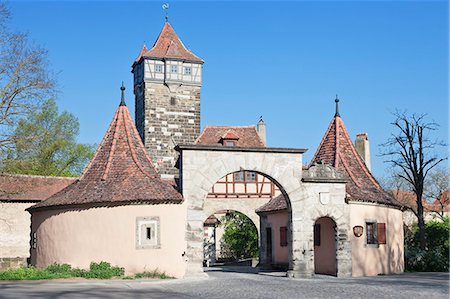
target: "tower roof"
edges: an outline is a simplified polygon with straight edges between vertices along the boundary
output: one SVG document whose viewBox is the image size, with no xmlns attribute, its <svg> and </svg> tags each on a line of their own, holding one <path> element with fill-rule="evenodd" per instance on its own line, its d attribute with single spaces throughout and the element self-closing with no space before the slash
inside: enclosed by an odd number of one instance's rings
<svg viewBox="0 0 450 299">
<path fill-rule="evenodd" d="M 357 152 L 352 142 L 342 119 L 337 111 L 329 126 L 314 156 L 310 163 L 320 162 L 331 165 L 343 173 L 348 180 L 346 187 L 347 196 L 350 200 L 372 202 L 398 206 L 399 204 L 391 195 L 384 191 L 380 185 L 373 176 Z"/>
<path fill-rule="evenodd" d="M 121 204 L 139 203 L 146 204 L 179 203 L 183 200 L 182 196 L 172 185 L 161 180 L 147 153 L 134 125 L 127 106 L 121 104 L 117 109 L 113 119 L 93 158 L 80 179 L 44 201 L 30 208 L 30 210 L 53 207 L 93 204 L 108 204 L 112 203 Z"/>
<path fill-rule="evenodd" d="M 149 51 L 145 45 L 144 46 L 136 61 L 137 62 L 143 57 L 166 59 L 172 59 L 189 61 L 199 63 L 205 62 L 200 58 L 193 54 L 190 50 L 186 49 L 186 48 L 177 35 L 172 27 L 169 22 L 166 22 L 163 28 L 153 46 Z"/>
</svg>

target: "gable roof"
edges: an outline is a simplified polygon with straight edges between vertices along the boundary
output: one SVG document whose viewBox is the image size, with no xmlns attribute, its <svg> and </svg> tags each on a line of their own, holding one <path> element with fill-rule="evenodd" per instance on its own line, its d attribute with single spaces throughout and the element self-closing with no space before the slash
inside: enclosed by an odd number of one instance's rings
<svg viewBox="0 0 450 299">
<path fill-rule="evenodd" d="M 232 139 L 236 141 L 236 147 L 254 147 L 258 148 L 265 147 L 265 145 L 256 130 L 256 126 L 206 126 L 200 136 L 196 139 L 195 144 L 206 145 L 212 145 L 219 146 L 223 145 L 222 142 L 223 139 Z"/>
<path fill-rule="evenodd" d="M 283 194 L 281 194 L 273 198 L 268 202 L 257 209 L 254 211 L 259 214 L 262 213 L 281 211 L 287 210 L 288 206 L 285 198 Z"/>
<path fill-rule="evenodd" d="M 80 179 L 71 185 L 52 196 L 48 199 L 30 208 L 32 210 L 48 207 L 93 204 L 117 203 L 121 204 L 136 203 L 150 204 L 171 203 L 180 203 L 183 199 L 181 194 L 171 184 L 161 180 L 150 159 L 138 134 L 128 110 L 123 101 L 119 106 L 109 127 L 93 158 Z"/>
<path fill-rule="evenodd" d="M 155 58 L 164 59 L 173 59 L 193 62 L 198 63 L 204 63 L 204 61 L 186 48 L 177 35 L 172 27 L 169 22 L 166 22 L 163 28 L 153 46 L 149 51 L 145 45 L 144 46 L 135 62 L 137 62 L 143 57 Z"/>
<path fill-rule="evenodd" d="M 348 180 L 346 187 L 347 196 L 348 200 L 371 202 L 397 206 L 401 206 L 389 193 L 385 192 L 373 176 L 360 156 L 357 152 L 349 136 L 343 121 L 337 112 L 329 126 L 314 156 L 311 161 L 310 165 L 316 162 L 320 162 L 331 165 L 343 173 Z"/>
<path fill-rule="evenodd" d="M 76 181 L 78 178 L 68 177 L 60 177 L 42 176 L 28 175 L 6 174 L 0 174 L 0 201 L 38 202 L 44 200 L 54 194 Z"/>
</svg>

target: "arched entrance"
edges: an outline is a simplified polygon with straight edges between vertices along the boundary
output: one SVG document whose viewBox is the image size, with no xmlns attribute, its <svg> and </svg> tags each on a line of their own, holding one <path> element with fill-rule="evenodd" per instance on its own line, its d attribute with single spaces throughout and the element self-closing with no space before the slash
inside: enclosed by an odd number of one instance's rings
<svg viewBox="0 0 450 299">
<path fill-rule="evenodd" d="M 283 196 L 282 200 L 285 202 L 281 217 L 281 222 L 285 228 L 289 226 L 290 220 L 290 214 L 287 202 L 282 194 L 283 189 L 278 183 L 266 175 L 258 171 L 241 169 L 243 170 L 230 173 L 221 178 L 212 186 L 204 200 L 203 211 L 208 217 L 204 223 L 204 256 L 206 265 L 214 264 L 214 260 L 233 262 L 244 257 L 236 255 L 235 260 L 231 257 L 220 251 L 221 247 L 220 240 L 223 233 L 225 223 L 218 223 L 227 215 L 234 215 L 239 218 L 239 212 L 246 216 L 241 218 L 241 225 L 252 224 L 245 227 L 251 230 L 254 226 L 256 232 L 255 237 L 245 236 L 248 231 L 242 231 L 242 236 L 236 235 L 236 240 L 228 240 L 229 242 L 244 246 L 247 238 L 257 242 L 254 246 L 261 247 L 262 256 L 245 256 L 245 261 L 250 258 L 255 258 L 252 265 L 256 265 L 258 261 L 268 265 L 272 264 L 267 257 L 267 252 L 271 252 L 276 253 L 276 258 L 277 262 L 288 265 L 289 263 L 288 245 L 283 243 L 283 248 L 277 248 L 280 246 L 267 246 L 268 240 L 275 239 L 280 239 L 278 225 L 280 221 L 273 223 L 272 218 L 267 222 L 267 211 L 260 213 L 259 209 L 265 206 L 279 196 Z M 277 226 L 276 231 L 267 238 L 266 231 L 273 226 Z M 284 233 L 284 239 L 287 239 L 286 230 Z M 275 213 L 281 212 L 278 208 Z M 214 254 L 212 250 L 213 246 L 215 249 Z M 245 244 L 250 246 L 252 243 Z M 248 221 L 244 220 L 248 217 Z"/>
<path fill-rule="evenodd" d="M 337 275 L 336 241 L 336 224 L 334 220 L 329 217 L 321 217 L 316 220 L 314 224 L 314 272 L 318 274 Z"/>
<path fill-rule="evenodd" d="M 252 261 L 258 257 L 259 250 L 258 241 L 259 239 L 257 227 L 251 219 L 243 213 L 237 211 L 227 210 L 221 210 L 209 216 L 204 223 L 204 266 L 208 267 L 217 264 L 231 264 L 252 265 Z"/>
</svg>

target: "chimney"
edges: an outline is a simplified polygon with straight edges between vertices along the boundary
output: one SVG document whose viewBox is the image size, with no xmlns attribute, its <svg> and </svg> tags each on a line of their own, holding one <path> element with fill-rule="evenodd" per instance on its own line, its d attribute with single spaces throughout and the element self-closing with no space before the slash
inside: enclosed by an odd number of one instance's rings
<svg viewBox="0 0 450 299">
<path fill-rule="evenodd" d="M 369 171 L 371 171 L 370 152 L 370 147 L 367 133 L 359 133 L 356 135 L 355 146 L 356 150 L 365 163 Z"/>
<path fill-rule="evenodd" d="M 268 145 L 266 143 L 266 126 L 264 121 L 262 117 L 263 116 L 261 116 L 257 124 L 256 129 L 258 134 L 262 141 L 263 141 L 264 145 Z"/>
</svg>

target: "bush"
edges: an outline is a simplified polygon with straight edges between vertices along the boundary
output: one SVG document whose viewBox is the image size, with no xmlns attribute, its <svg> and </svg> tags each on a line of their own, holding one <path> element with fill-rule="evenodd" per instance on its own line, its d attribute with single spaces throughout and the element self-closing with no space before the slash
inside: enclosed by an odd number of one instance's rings
<svg viewBox="0 0 450 299">
<path fill-rule="evenodd" d="M 156 270 L 151 271 L 147 271 L 139 273 L 134 274 L 134 278 L 138 279 L 143 278 L 157 278 L 161 279 L 174 278 L 165 274 L 167 273 L 163 272 L 159 272 L 157 268 Z"/>
<path fill-rule="evenodd" d="M 124 269 L 119 267 L 112 267 L 108 262 L 102 262 L 98 263 L 91 263 L 89 271 L 76 268 L 73 269 L 69 264 L 53 264 L 44 269 L 36 268 L 32 266 L 15 269 L 11 269 L 4 271 L 0 271 L 0 280 L 29 280 L 52 279 L 64 278 L 79 277 L 87 278 L 108 279 L 115 277 L 120 277 L 124 275 Z"/>
<path fill-rule="evenodd" d="M 221 240 L 221 254 L 224 259 L 231 260 L 236 260 L 246 258 L 253 258 L 258 256 L 258 233 L 256 228 L 252 221 L 248 217 L 241 213 L 237 212 L 233 212 L 223 217 L 221 220 L 224 227 L 224 233 Z"/>
<path fill-rule="evenodd" d="M 411 229 L 405 228 L 405 250 L 406 270 L 409 271 L 445 272 L 449 270 L 450 265 L 449 260 L 450 232 L 450 220 L 448 217 L 441 221 L 434 220 L 427 223 L 425 228 L 427 247 L 424 251 L 420 250 L 419 243 L 418 229 L 417 225 Z"/>
</svg>

